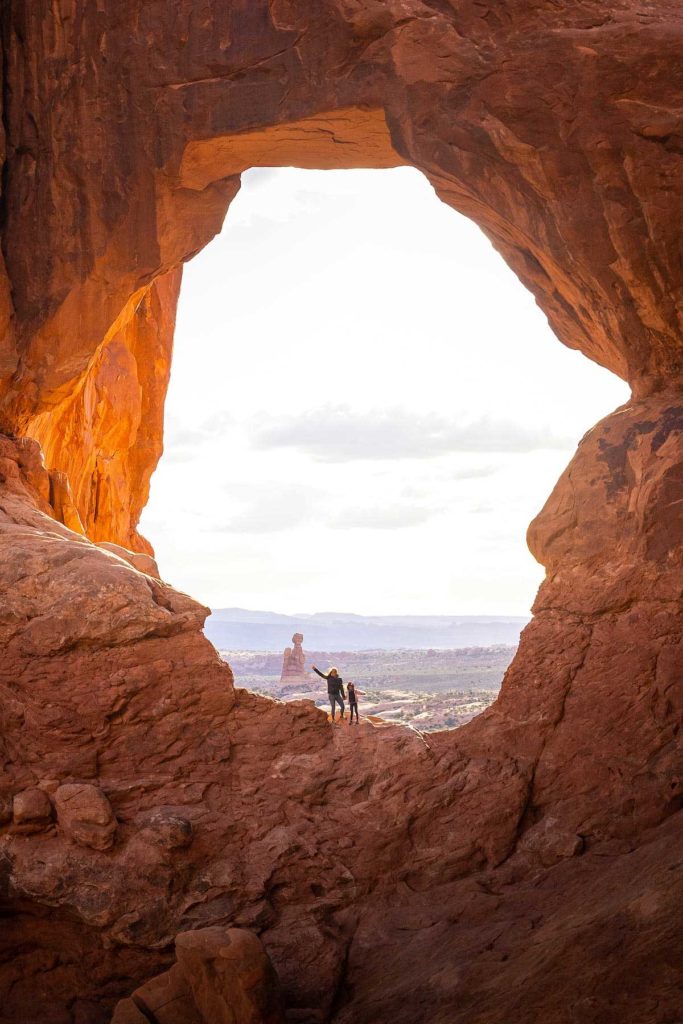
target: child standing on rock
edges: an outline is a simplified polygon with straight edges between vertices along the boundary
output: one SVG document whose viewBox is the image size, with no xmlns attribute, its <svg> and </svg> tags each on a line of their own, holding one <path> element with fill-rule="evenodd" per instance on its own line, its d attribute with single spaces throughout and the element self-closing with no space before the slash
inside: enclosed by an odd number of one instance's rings
<svg viewBox="0 0 683 1024">
<path fill-rule="evenodd" d="M 349 682 L 347 685 L 348 697 L 350 712 L 350 724 L 353 724 L 353 715 L 355 709 L 356 720 L 356 724 L 359 724 L 358 710 L 357 695 L 365 695 L 364 691 L 358 690 L 353 682 Z"/>
</svg>

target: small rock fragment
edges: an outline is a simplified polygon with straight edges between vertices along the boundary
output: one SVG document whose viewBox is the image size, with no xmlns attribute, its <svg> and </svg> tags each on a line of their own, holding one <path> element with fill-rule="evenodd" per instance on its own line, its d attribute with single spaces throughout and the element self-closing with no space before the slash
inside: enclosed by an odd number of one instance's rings
<svg viewBox="0 0 683 1024">
<path fill-rule="evenodd" d="M 583 851 L 584 843 L 582 837 L 561 827 L 557 819 L 549 817 L 544 819 L 528 831 L 523 837 L 520 843 L 520 848 L 536 857 L 544 867 L 549 867 L 562 860 L 579 854 Z"/>
<path fill-rule="evenodd" d="M 185 818 L 170 811 L 159 810 L 149 818 L 141 834 L 146 841 L 167 849 L 180 849 L 188 847 L 191 843 L 193 838 L 193 831 L 191 822 Z"/>
</svg>

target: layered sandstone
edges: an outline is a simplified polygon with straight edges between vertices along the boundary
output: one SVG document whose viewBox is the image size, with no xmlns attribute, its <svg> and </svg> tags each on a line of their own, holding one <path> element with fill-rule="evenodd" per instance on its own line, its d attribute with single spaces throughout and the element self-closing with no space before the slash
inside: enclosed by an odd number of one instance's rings
<svg viewBox="0 0 683 1024">
<path fill-rule="evenodd" d="M 1 744 L 0 789 L 0 1021 L 82 1024 L 109 1021 L 115 1003 L 170 966 L 177 933 L 219 925 L 257 932 L 281 978 L 289 1019 L 484 1024 L 668 1024 L 680 1016 L 683 525 L 680 216 L 680 13 L 675 3 L 436 0 L 273 0 L 180 2 L 7 0 L 2 12 L 3 152 L 0 298 L 0 533 Z M 590 431 L 528 535 L 548 573 L 497 703 L 467 727 L 434 736 L 368 723 L 346 732 L 305 701 L 284 705 L 240 691 L 200 631 L 207 610 L 157 580 L 135 527 L 159 453 L 180 266 L 218 230 L 245 167 L 280 163 L 322 167 L 414 165 L 426 173 L 443 199 L 477 221 L 544 309 L 559 338 L 631 381 L 636 398 Z"/>
</svg>

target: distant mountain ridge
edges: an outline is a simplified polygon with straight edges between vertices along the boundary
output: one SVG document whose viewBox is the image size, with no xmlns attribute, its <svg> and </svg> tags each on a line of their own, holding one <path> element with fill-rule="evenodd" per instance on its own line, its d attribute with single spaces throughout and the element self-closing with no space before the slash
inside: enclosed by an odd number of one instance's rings
<svg viewBox="0 0 683 1024">
<path fill-rule="evenodd" d="M 512 616 L 409 616 L 363 616 L 352 613 L 332 612 L 292 615 L 264 611 L 229 608 L 214 610 L 205 624 L 205 634 L 218 649 L 253 651 L 280 651 L 290 644 L 292 634 L 298 631 L 304 634 L 304 647 L 310 650 L 348 650 L 444 649 L 517 644 L 520 634 L 530 617 Z"/>
</svg>

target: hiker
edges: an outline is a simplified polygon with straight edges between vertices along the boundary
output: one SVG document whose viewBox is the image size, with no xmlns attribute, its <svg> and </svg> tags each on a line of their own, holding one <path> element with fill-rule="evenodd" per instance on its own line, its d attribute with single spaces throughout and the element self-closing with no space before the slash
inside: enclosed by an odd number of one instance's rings
<svg viewBox="0 0 683 1024">
<path fill-rule="evenodd" d="M 349 682 L 347 685 L 348 697 L 350 712 L 350 724 L 353 724 L 353 714 L 355 709 L 356 719 L 356 724 L 359 724 L 358 709 L 357 696 L 361 695 L 365 695 L 364 691 L 358 690 L 353 682 Z"/>
<path fill-rule="evenodd" d="M 331 708 L 331 717 L 333 722 L 335 718 L 336 704 L 339 704 L 340 710 L 340 718 L 343 719 L 345 710 L 344 699 L 346 695 L 344 691 L 343 680 L 339 675 L 336 667 L 331 667 L 328 674 L 321 672 L 316 666 L 312 666 L 313 670 L 322 678 L 327 680 L 328 695 Z"/>
</svg>

